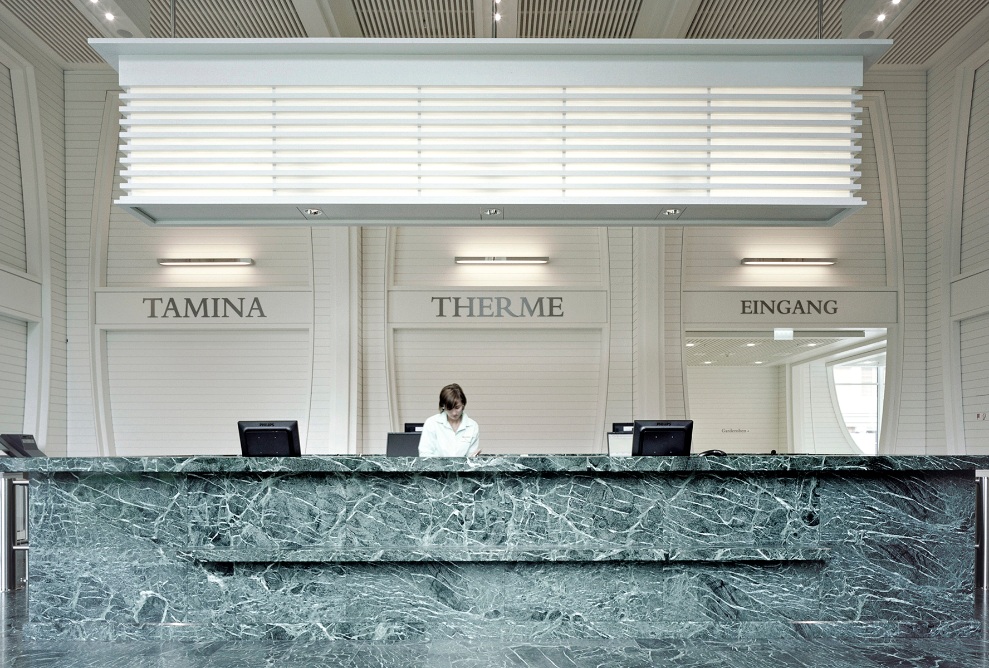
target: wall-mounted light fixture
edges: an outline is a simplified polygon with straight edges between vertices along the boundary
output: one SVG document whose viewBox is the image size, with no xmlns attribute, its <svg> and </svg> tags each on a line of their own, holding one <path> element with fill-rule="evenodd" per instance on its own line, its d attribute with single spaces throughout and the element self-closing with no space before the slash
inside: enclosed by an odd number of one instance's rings
<svg viewBox="0 0 989 668">
<path fill-rule="evenodd" d="M 519 256 L 457 256 L 454 263 L 461 264 L 547 264 L 549 261 L 549 257 Z"/>
<path fill-rule="evenodd" d="M 253 258 L 158 258 L 157 261 L 160 266 L 248 266 L 255 264 Z"/>
<path fill-rule="evenodd" d="M 776 266 L 830 266 L 836 264 L 836 258 L 742 258 L 741 265 Z"/>
</svg>

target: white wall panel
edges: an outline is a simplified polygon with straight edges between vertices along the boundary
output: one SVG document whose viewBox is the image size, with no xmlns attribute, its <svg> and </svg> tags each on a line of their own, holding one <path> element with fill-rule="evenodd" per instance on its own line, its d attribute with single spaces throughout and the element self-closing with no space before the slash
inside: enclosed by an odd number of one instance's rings
<svg viewBox="0 0 989 668">
<path fill-rule="evenodd" d="M 298 420 L 305 453 L 309 404 L 311 347 L 307 330 L 214 331 L 111 331 L 106 333 L 108 382 L 116 456 L 140 456 L 239 453 L 238 420 Z"/>
<path fill-rule="evenodd" d="M 27 323 L 0 315 L 0 433 L 22 433 L 24 426 L 24 417 L 26 386 L 27 354 Z"/>
<path fill-rule="evenodd" d="M 671 419 L 684 419 L 688 417 L 688 391 L 686 386 L 688 382 L 683 354 L 683 296 L 682 285 L 684 229 L 673 226 L 664 232 L 664 262 L 662 295 L 664 299 L 663 324 L 665 337 L 664 364 L 666 414 L 662 416 Z M 647 368 L 644 373 L 651 372 Z"/>
<path fill-rule="evenodd" d="M 890 335 L 902 337 L 899 411 L 896 417 L 896 442 L 892 444 L 895 454 L 925 454 L 926 447 L 927 299 L 927 216 L 926 165 L 927 137 L 926 74 L 922 71 L 875 68 L 867 73 L 864 89 L 871 91 L 881 91 L 886 101 L 885 105 L 891 136 L 899 207 L 902 272 L 902 310 L 899 316 L 899 328 Z"/>
<path fill-rule="evenodd" d="M 362 329 L 360 359 L 362 384 L 359 426 L 359 451 L 365 454 L 383 454 L 385 446 L 385 434 L 392 429 L 389 413 L 389 392 L 386 365 L 385 342 L 385 267 L 386 229 L 381 227 L 362 228 L 361 309 L 361 325 Z"/>
<path fill-rule="evenodd" d="M 64 178 L 65 143 L 63 70 L 51 57 L 13 27 L 0 21 L 0 49 L 15 54 L 25 81 L 25 106 L 17 111 L 25 115 L 17 120 L 29 129 L 28 141 L 21 143 L 20 169 L 24 174 L 21 186 L 24 205 L 25 243 L 27 272 L 42 282 L 42 323 L 33 331 L 29 344 L 29 400 L 26 408 L 28 422 L 37 424 L 35 435 L 48 454 L 64 455 L 66 432 L 65 341 L 65 201 Z"/>
<path fill-rule="evenodd" d="M 931 455 L 948 452 L 947 434 L 949 430 L 946 402 L 956 403 L 953 389 L 945 389 L 946 367 L 952 362 L 945 357 L 957 354 L 950 342 L 949 286 L 951 278 L 952 253 L 950 221 L 952 199 L 954 195 L 951 174 L 959 147 L 955 142 L 957 113 L 953 103 L 961 96 L 956 89 L 960 67 L 985 43 L 985 36 L 989 31 L 989 21 L 983 21 L 981 27 L 973 27 L 965 38 L 952 45 L 927 73 L 928 88 L 927 103 L 927 210 L 928 214 L 927 237 L 927 286 L 926 297 L 928 330 L 927 345 L 927 391 L 925 413 L 927 417 L 927 450 Z"/>
<path fill-rule="evenodd" d="M 968 129 L 964 181 L 963 205 L 961 214 L 960 273 L 964 274 L 973 270 L 989 268 L 989 63 L 976 69 Z"/>
<path fill-rule="evenodd" d="M 605 421 L 606 429 L 610 430 L 612 423 L 630 421 L 634 419 L 632 401 L 633 380 L 632 375 L 633 336 L 632 319 L 633 300 L 632 289 L 632 261 L 633 229 L 624 227 L 611 227 L 606 230 L 608 235 L 610 306 L 610 341 L 607 402 Z"/>
<path fill-rule="evenodd" d="M 832 227 L 802 228 L 687 227 L 684 232 L 684 288 L 688 290 L 728 286 L 734 287 L 776 285 L 819 287 L 874 287 L 887 285 L 885 240 L 876 153 L 870 114 L 863 113 L 861 131 L 861 197 L 869 203 L 864 208 Z M 742 257 L 834 257 L 838 259 L 836 266 L 792 268 L 741 266 Z"/>
<path fill-rule="evenodd" d="M 709 449 L 719 449 L 731 453 L 767 453 L 774 449 L 782 452 L 786 438 L 779 431 L 778 406 L 781 392 L 778 369 L 771 367 L 760 368 L 738 367 L 704 367 L 693 366 L 686 368 L 689 392 L 690 417 L 694 422 L 692 451 L 697 452 Z"/>
<path fill-rule="evenodd" d="M 792 367 L 793 377 L 791 385 L 797 389 L 793 400 L 794 428 L 794 452 L 804 454 L 862 454 L 846 435 L 847 431 L 831 390 L 827 366 L 824 360 L 816 360 Z"/>
<path fill-rule="evenodd" d="M 100 453 L 97 434 L 95 374 L 92 365 L 92 315 L 90 311 L 94 269 L 90 262 L 95 242 L 93 238 L 96 175 L 101 150 L 116 154 L 117 142 L 113 136 L 101 137 L 101 128 L 104 112 L 115 113 L 106 106 L 114 102 L 106 94 L 116 89 L 116 76 L 112 71 L 96 72 L 73 71 L 66 73 L 66 201 L 67 207 L 66 230 L 67 311 L 69 317 L 67 335 L 68 452 L 73 456 L 91 456 Z"/>
<path fill-rule="evenodd" d="M 448 383 L 458 382 L 468 397 L 467 413 L 480 424 L 482 449 L 486 454 L 539 452 L 586 453 L 601 451 L 603 436 L 599 411 L 600 384 L 604 379 L 601 330 L 471 329 L 395 330 L 396 384 L 399 422 L 420 422 L 437 411 L 439 390 Z"/>
<path fill-rule="evenodd" d="M 965 320 L 960 323 L 960 344 L 962 396 L 965 448 L 966 454 L 989 455 L 989 422 L 985 419 L 989 406 L 989 314 Z"/>
<path fill-rule="evenodd" d="M 27 259 L 23 198 L 21 179 L 21 167 L 10 69 L 0 63 L 0 264 L 22 271 L 27 271 Z"/>
</svg>

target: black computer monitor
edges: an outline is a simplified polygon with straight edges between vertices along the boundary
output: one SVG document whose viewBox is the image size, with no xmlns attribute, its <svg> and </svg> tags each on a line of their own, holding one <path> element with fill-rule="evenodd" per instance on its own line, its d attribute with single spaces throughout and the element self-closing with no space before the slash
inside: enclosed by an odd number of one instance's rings
<svg viewBox="0 0 989 668">
<path fill-rule="evenodd" d="M 404 423 L 404 432 L 421 432 L 424 426 L 424 423 Z"/>
<path fill-rule="evenodd" d="M 689 420 L 635 420 L 633 429 L 632 456 L 686 456 L 690 454 L 691 439 L 693 422 Z"/>
<path fill-rule="evenodd" d="M 239 421 L 238 425 L 242 455 L 252 457 L 265 457 L 269 456 L 286 457 L 296 457 L 301 456 L 301 451 L 298 421 Z"/>
<path fill-rule="evenodd" d="M 0 434 L 0 450 L 10 457 L 45 457 L 46 455 L 38 447 L 33 435 L 25 434 Z"/>
<path fill-rule="evenodd" d="M 418 447 L 421 435 L 421 432 L 411 431 L 413 432 L 391 432 L 387 434 L 386 447 L 386 456 L 391 457 L 418 457 Z"/>
<path fill-rule="evenodd" d="M 630 422 L 617 422 L 612 425 L 612 433 L 633 433 L 634 423 Z"/>
</svg>

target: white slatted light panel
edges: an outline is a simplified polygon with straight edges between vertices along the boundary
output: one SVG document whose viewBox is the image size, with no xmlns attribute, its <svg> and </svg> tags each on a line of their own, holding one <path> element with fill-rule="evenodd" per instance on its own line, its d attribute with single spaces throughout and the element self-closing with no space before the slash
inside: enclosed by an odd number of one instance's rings
<svg viewBox="0 0 989 668">
<path fill-rule="evenodd" d="M 865 60 L 882 54 L 886 42 L 735 42 L 659 40 L 507 40 L 466 42 L 453 40 L 225 40 L 171 40 L 154 46 L 143 40 L 96 40 L 93 45 L 120 71 L 124 105 L 121 134 L 126 194 L 117 201 L 150 223 L 176 224 L 374 221 L 414 223 L 444 221 L 600 223 L 604 220 L 677 223 L 832 224 L 864 205 L 857 192 L 858 94 Z"/>
</svg>

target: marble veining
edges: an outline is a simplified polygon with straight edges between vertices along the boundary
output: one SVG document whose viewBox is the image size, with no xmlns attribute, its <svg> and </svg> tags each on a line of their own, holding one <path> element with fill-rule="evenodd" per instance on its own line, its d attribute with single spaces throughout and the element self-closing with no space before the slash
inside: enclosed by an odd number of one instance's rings
<svg viewBox="0 0 989 668">
<path fill-rule="evenodd" d="M 498 643 L 701 639 L 975 637 L 981 628 L 972 611 L 974 548 L 973 470 L 987 464 L 972 458 L 890 458 L 861 469 L 854 458 L 837 458 L 829 469 L 826 458 L 759 457 L 783 468 L 739 464 L 740 469 L 672 468 L 619 460 L 606 472 L 577 465 L 594 458 L 527 458 L 546 462 L 547 469 L 513 468 L 509 460 L 476 469 L 462 459 L 419 467 L 420 460 L 387 461 L 388 471 L 350 458 L 287 459 L 268 462 L 214 457 L 55 464 L 31 471 L 31 582 L 28 637 L 36 639 L 163 640 L 194 642 L 228 639 L 274 642 Z M 240 467 L 207 469 L 208 462 L 234 462 Z"/>
</svg>

